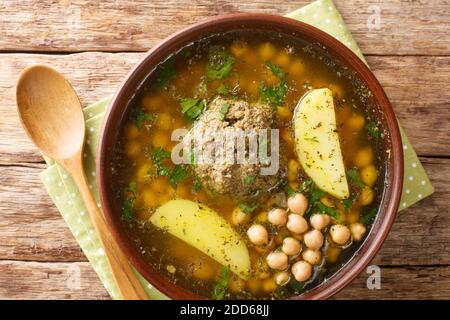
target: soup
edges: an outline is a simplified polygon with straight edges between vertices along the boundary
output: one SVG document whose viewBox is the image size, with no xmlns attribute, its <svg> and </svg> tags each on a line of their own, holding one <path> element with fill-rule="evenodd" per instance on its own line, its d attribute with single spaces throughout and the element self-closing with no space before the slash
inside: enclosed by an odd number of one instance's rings
<svg viewBox="0 0 450 320">
<path fill-rule="evenodd" d="M 205 298 L 220 299 L 284 299 L 311 290 L 335 274 L 357 251 L 367 234 L 376 215 L 383 191 L 385 155 L 382 151 L 383 128 L 375 119 L 370 92 L 345 68 L 331 58 L 320 46 L 307 43 L 297 38 L 273 32 L 242 30 L 215 35 L 193 43 L 170 56 L 153 71 L 142 85 L 133 100 L 116 146 L 112 167 L 115 194 L 122 209 L 120 213 L 129 235 L 137 248 L 151 265 L 173 282 Z M 200 148 L 212 143 L 211 135 L 230 129 L 249 129 L 276 132 L 265 141 L 267 154 L 276 147 L 276 157 L 255 163 L 247 159 L 237 163 L 199 161 L 195 152 L 183 154 L 181 164 L 173 161 L 175 151 L 186 145 L 187 137 L 200 139 L 203 143 Z M 251 136 L 244 136 L 244 155 L 249 156 Z M 276 171 L 263 176 L 261 168 L 270 166 L 277 162 Z M 177 129 L 186 129 L 183 137 L 172 134 Z M 230 152 L 237 157 L 237 150 Z"/>
</svg>

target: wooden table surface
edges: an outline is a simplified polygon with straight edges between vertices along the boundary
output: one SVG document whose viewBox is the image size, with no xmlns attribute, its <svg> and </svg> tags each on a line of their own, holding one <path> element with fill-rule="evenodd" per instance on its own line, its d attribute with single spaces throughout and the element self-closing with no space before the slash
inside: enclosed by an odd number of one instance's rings
<svg viewBox="0 0 450 320">
<path fill-rule="evenodd" d="M 108 299 L 108 295 L 39 180 L 37 174 L 45 168 L 42 156 L 26 137 L 18 121 L 15 106 L 15 85 L 19 72 L 31 63 L 44 63 L 55 67 L 67 76 L 77 91 L 83 104 L 88 104 L 114 92 L 123 77 L 148 49 L 173 32 L 210 16 L 234 12 L 256 12 L 284 14 L 305 5 L 309 1 L 292 1 L 254 0 L 162 0 L 66 1 L 9 0 L 0 2 L 0 298 L 39 299 Z M 384 87 L 398 116 L 436 189 L 435 194 L 410 208 L 400 213 L 387 240 L 373 262 L 381 268 L 381 290 L 368 290 L 366 284 L 368 274 L 364 272 L 350 285 L 335 297 L 343 299 L 355 298 L 378 299 L 450 298 L 450 183 L 450 3 L 446 0 L 416 1 L 336 0 L 336 4 L 376 75 Z M 379 8 L 381 21 L 379 29 L 368 29 L 367 20 Z M 80 286 L 72 286 L 69 279 L 75 270 L 80 270 Z"/>
</svg>

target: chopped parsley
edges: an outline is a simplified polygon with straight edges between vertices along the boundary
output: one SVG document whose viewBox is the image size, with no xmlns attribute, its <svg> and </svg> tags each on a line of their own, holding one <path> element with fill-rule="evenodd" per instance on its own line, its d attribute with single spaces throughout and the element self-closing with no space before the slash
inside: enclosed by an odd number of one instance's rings
<svg viewBox="0 0 450 320">
<path fill-rule="evenodd" d="M 346 212 L 349 212 L 354 202 L 355 198 L 352 196 L 349 197 L 349 198 L 342 200 L 342 203 Z"/>
<path fill-rule="evenodd" d="M 314 205 L 318 212 L 322 214 L 326 214 L 332 217 L 337 220 L 340 220 L 340 216 L 339 212 L 335 209 L 331 207 L 329 207 L 320 202 L 316 202 Z"/>
<path fill-rule="evenodd" d="M 217 93 L 223 95 L 227 95 L 229 94 L 229 90 L 227 86 L 225 84 L 221 84 L 216 90 Z"/>
<path fill-rule="evenodd" d="M 277 65 L 270 61 L 266 61 L 266 65 L 272 72 L 272 73 L 280 79 L 284 79 L 286 74 L 285 73 L 280 66 Z"/>
<path fill-rule="evenodd" d="M 180 103 L 182 108 L 182 112 L 185 120 L 190 122 L 196 120 L 202 113 L 206 107 L 205 102 L 204 100 L 193 98 L 184 98 L 179 101 L 181 102 Z"/>
<path fill-rule="evenodd" d="M 362 188 L 364 187 L 364 185 L 360 177 L 360 175 L 357 169 L 355 168 L 350 168 L 352 169 L 347 170 L 347 176 L 350 181 L 353 185 L 357 187 Z"/>
<path fill-rule="evenodd" d="M 247 214 L 249 214 L 256 210 L 259 206 L 260 205 L 256 202 L 252 202 L 248 203 L 240 203 L 239 205 L 239 209 L 240 207 L 241 211 Z"/>
<path fill-rule="evenodd" d="M 222 300 L 227 292 L 230 270 L 226 267 L 222 266 L 220 270 L 220 273 L 218 281 L 215 286 L 213 292 L 213 296 L 211 297 L 215 300 Z"/>
<path fill-rule="evenodd" d="M 166 88 L 171 79 L 174 78 L 176 74 L 175 63 L 175 56 L 172 56 L 164 62 L 158 66 L 157 70 L 156 71 L 156 76 L 155 85 L 157 89 L 162 89 Z"/>
<path fill-rule="evenodd" d="M 208 57 L 208 61 L 206 65 L 206 73 L 208 78 L 213 79 L 222 79 L 228 77 L 232 69 L 234 63 L 234 59 L 231 54 L 226 51 L 223 47 L 217 46 L 212 46 L 209 51 Z"/>
<path fill-rule="evenodd" d="M 143 108 L 139 108 L 136 113 L 135 119 L 135 123 L 139 131 L 142 128 L 143 124 L 147 121 L 152 121 L 154 118 L 154 114 L 152 113 L 146 113 Z"/>
<path fill-rule="evenodd" d="M 168 176 L 170 171 L 170 167 L 165 163 L 164 164 L 164 160 L 168 159 L 172 156 L 170 152 L 165 150 L 161 147 L 157 147 L 159 148 L 154 149 L 153 154 L 152 152 L 151 159 L 156 169 L 156 175 L 159 176 Z"/>
<path fill-rule="evenodd" d="M 380 138 L 381 134 L 381 133 L 375 122 L 369 122 L 365 127 L 369 135 L 374 138 Z"/>
<path fill-rule="evenodd" d="M 360 223 L 367 225 L 371 223 L 375 218 L 377 214 L 377 210 L 378 209 L 374 208 L 367 213 L 363 215 L 360 219 Z"/>
<path fill-rule="evenodd" d="M 195 176 L 193 185 L 192 190 L 195 194 L 196 193 L 200 191 L 202 187 L 202 183 L 199 177 L 197 176 Z"/>
<path fill-rule="evenodd" d="M 180 165 L 175 165 L 175 166 L 171 173 L 170 174 L 169 179 L 169 183 L 173 189 L 176 189 L 178 184 L 184 181 L 189 175 L 189 173 Z"/>
<path fill-rule="evenodd" d="M 136 181 L 131 181 L 128 186 L 125 190 L 126 198 L 124 203 L 122 207 L 122 216 L 121 216 L 123 220 L 128 221 L 132 218 L 133 214 L 133 205 L 134 201 L 136 198 L 137 194 L 136 189 L 137 191 L 137 185 Z"/>
<path fill-rule="evenodd" d="M 315 184 L 311 184 L 310 189 L 309 203 L 312 205 L 319 201 L 325 194 L 325 192 L 318 188 Z"/>
<path fill-rule="evenodd" d="M 268 103 L 273 106 L 278 106 L 283 104 L 285 96 L 288 90 L 287 84 L 286 84 L 284 80 L 282 80 L 278 86 L 267 86 L 262 83 L 261 84 L 259 88 L 259 92 L 261 100 L 266 103 Z"/>
<path fill-rule="evenodd" d="M 230 105 L 226 103 L 222 105 L 219 112 L 220 114 L 220 118 L 222 121 L 226 118 L 225 117 L 229 110 Z"/>
<path fill-rule="evenodd" d="M 245 177 L 244 176 L 243 183 L 246 185 L 250 185 L 254 183 L 256 179 L 256 176 L 252 175 L 250 175 Z"/>
<path fill-rule="evenodd" d="M 299 191 L 302 192 L 309 190 L 310 187 L 312 186 L 313 182 L 312 180 L 306 180 L 302 182 L 299 188 Z"/>
<path fill-rule="evenodd" d="M 319 143 L 319 141 L 317 137 L 315 136 L 313 137 L 304 137 L 304 140 L 313 142 L 318 143 Z"/>
</svg>

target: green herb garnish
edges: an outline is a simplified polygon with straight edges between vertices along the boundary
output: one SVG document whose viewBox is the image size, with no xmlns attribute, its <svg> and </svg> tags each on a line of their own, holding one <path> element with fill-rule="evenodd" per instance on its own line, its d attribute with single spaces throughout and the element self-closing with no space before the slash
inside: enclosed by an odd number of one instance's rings
<svg viewBox="0 0 450 320">
<path fill-rule="evenodd" d="M 314 204 L 322 198 L 325 194 L 325 192 L 318 188 L 317 187 L 315 184 L 311 184 L 310 189 L 309 203 L 312 205 Z"/>
<path fill-rule="evenodd" d="M 150 121 L 154 119 L 154 114 L 152 113 L 146 113 L 143 108 L 139 108 L 136 113 L 135 119 L 135 123 L 139 131 L 141 129 L 143 125 L 146 121 Z"/>
<path fill-rule="evenodd" d="M 220 118 L 222 121 L 226 118 L 225 117 L 229 110 L 230 105 L 226 103 L 222 105 L 219 112 L 220 114 Z"/>
<path fill-rule="evenodd" d="M 374 208 L 367 213 L 363 215 L 360 219 L 360 223 L 365 224 L 363 225 L 367 225 L 371 223 L 372 223 L 375 218 L 377 214 L 377 210 L 378 209 Z"/>
<path fill-rule="evenodd" d="M 375 122 L 369 122 L 365 127 L 369 135 L 374 138 L 380 138 L 381 134 L 381 133 Z"/>
<path fill-rule="evenodd" d="M 351 183 L 355 185 L 356 187 L 363 188 L 364 186 L 364 185 L 360 177 L 360 175 L 357 169 L 356 168 L 352 168 L 348 170 L 347 171 L 347 176 Z"/>
<path fill-rule="evenodd" d="M 301 192 L 304 192 L 310 189 L 313 183 L 313 181 L 311 180 L 306 180 L 302 182 L 299 188 L 300 193 Z"/>
<path fill-rule="evenodd" d="M 284 79 L 285 77 L 285 73 L 280 66 L 277 65 L 270 61 L 266 61 L 266 65 L 272 72 L 275 75 L 280 79 Z"/>
<path fill-rule="evenodd" d="M 128 186 L 125 190 L 126 198 L 122 208 L 122 216 L 121 216 L 123 220 L 128 221 L 132 218 L 133 212 L 133 203 L 137 196 L 137 185 L 136 181 L 131 181 Z"/>
<path fill-rule="evenodd" d="M 202 187 L 202 183 L 199 177 L 197 176 L 195 176 L 192 190 L 193 190 L 194 193 L 196 193 L 200 191 Z"/>
<path fill-rule="evenodd" d="M 223 95 L 227 95 L 229 94 L 229 90 L 227 86 L 223 84 L 221 84 L 216 90 L 217 93 Z"/>
<path fill-rule="evenodd" d="M 316 202 L 314 206 L 317 210 L 317 212 L 321 213 L 322 214 L 326 214 L 336 219 L 336 220 L 340 220 L 340 216 L 339 212 L 335 209 L 331 207 L 329 207 L 320 202 Z"/>
<path fill-rule="evenodd" d="M 228 283 L 230 271 L 227 267 L 222 266 L 220 270 L 220 273 L 218 281 L 215 286 L 213 292 L 213 296 L 211 297 L 215 300 L 222 300 L 227 292 Z"/>
<path fill-rule="evenodd" d="M 304 137 L 304 140 L 309 141 L 310 141 L 314 142 L 319 143 L 319 141 L 317 137 L 315 136 L 313 137 Z"/>
<path fill-rule="evenodd" d="M 203 100 L 194 98 L 184 98 L 180 100 L 180 103 L 182 108 L 182 112 L 184 116 L 185 120 L 190 122 L 196 120 L 202 113 L 206 107 L 205 103 Z"/>
<path fill-rule="evenodd" d="M 171 157 L 171 153 L 170 152 L 165 150 L 161 147 L 157 147 L 157 148 L 153 150 L 153 152 L 151 156 L 151 160 L 152 160 L 155 167 L 157 176 L 168 176 L 170 171 L 170 167 L 167 164 L 163 163 L 163 161 L 170 158 Z"/>
<path fill-rule="evenodd" d="M 223 47 L 217 46 L 212 46 L 209 51 L 208 60 L 206 67 L 206 73 L 209 79 L 221 79 L 225 78 L 231 73 L 232 67 L 234 63 L 234 59 L 231 54 L 226 51 Z"/>
<path fill-rule="evenodd" d="M 171 185 L 173 189 L 176 189 L 178 184 L 184 181 L 189 175 L 187 171 L 180 165 L 175 165 L 175 166 L 171 173 L 169 177 L 169 184 Z"/>
<path fill-rule="evenodd" d="M 349 198 L 342 200 L 342 203 L 346 212 L 349 212 L 354 202 L 355 198 L 352 196 L 349 197 Z"/>
<path fill-rule="evenodd" d="M 243 183 L 246 185 L 250 185 L 254 183 L 256 179 L 256 176 L 252 175 L 248 175 L 250 176 L 246 176 L 243 180 Z"/>
<path fill-rule="evenodd" d="M 260 205 L 256 202 L 252 202 L 248 203 L 240 203 L 239 205 L 239 209 L 240 207 L 241 211 L 247 214 L 249 214 L 256 210 L 259 206 Z"/>
<path fill-rule="evenodd" d="M 172 56 L 164 62 L 158 66 L 157 70 L 156 71 L 156 76 L 155 85 L 157 89 L 159 89 L 166 88 L 171 79 L 175 77 L 176 73 L 175 62 L 175 56 Z"/>
<path fill-rule="evenodd" d="M 261 84 L 259 88 L 259 92 L 261 100 L 266 103 L 268 103 L 273 106 L 278 106 L 283 104 L 285 96 L 288 90 L 287 84 L 286 84 L 284 80 L 282 80 L 278 86 L 267 86 L 262 83 Z"/>
</svg>

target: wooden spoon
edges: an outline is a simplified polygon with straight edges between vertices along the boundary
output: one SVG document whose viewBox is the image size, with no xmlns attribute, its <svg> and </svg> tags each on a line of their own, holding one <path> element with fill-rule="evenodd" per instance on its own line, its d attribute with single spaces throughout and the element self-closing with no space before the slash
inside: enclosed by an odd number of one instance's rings
<svg viewBox="0 0 450 320">
<path fill-rule="evenodd" d="M 101 241 L 115 281 L 123 299 L 147 299 L 147 296 L 129 262 L 112 236 L 104 218 L 97 206 L 96 202 L 89 189 L 86 177 L 83 168 L 83 151 L 85 135 L 85 124 L 81 104 L 74 90 L 68 81 L 59 73 L 53 69 L 43 65 L 33 65 L 23 70 L 17 83 L 16 94 L 18 111 L 23 127 L 31 139 L 42 152 L 53 159 L 71 174 L 78 187 L 90 216 Z"/>
</svg>

